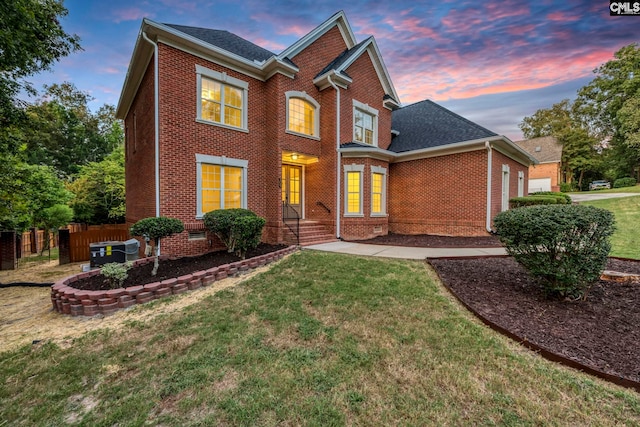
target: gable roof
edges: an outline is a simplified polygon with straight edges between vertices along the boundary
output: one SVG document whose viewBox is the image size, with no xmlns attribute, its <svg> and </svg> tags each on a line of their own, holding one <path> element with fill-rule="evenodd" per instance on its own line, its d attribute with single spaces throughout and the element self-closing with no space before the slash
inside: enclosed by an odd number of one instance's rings
<svg viewBox="0 0 640 427">
<path fill-rule="evenodd" d="M 399 134 L 393 138 L 389 150 L 398 153 L 442 146 L 455 143 L 493 137 L 497 136 L 497 134 L 429 100 L 425 100 L 404 107 L 392 113 L 392 130 L 397 131 Z"/>
<path fill-rule="evenodd" d="M 541 163 L 554 163 L 561 162 L 562 156 L 562 144 L 558 142 L 557 138 L 550 136 L 545 136 L 526 140 L 516 141 L 515 144 L 516 144 L 535 158 Z"/>
<path fill-rule="evenodd" d="M 245 58 L 250 61 L 263 62 L 276 55 L 275 54 L 257 45 L 228 31 L 224 30 L 209 29 L 172 24 L 163 24 L 217 47 Z"/>
</svg>

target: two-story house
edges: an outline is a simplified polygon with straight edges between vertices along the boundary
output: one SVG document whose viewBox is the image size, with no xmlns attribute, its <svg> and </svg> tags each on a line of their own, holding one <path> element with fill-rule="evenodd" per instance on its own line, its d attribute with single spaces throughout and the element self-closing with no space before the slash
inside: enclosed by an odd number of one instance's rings
<svg viewBox="0 0 640 427">
<path fill-rule="evenodd" d="M 205 230 L 201 217 L 210 210 L 240 207 L 252 210 L 267 220 L 262 240 L 271 243 L 290 242 L 292 230 L 306 242 L 338 238 L 361 239 L 391 232 L 410 234 L 482 235 L 490 231 L 493 216 L 508 205 L 508 198 L 524 193 L 531 156 L 508 140 L 427 100 L 403 108 L 373 36 L 358 43 L 344 13 L 338 12 L 278 55 L 226 31 L 182 26 L 143 20 L 116 113 L 126 124 L 126 221 L 130 224 L 149 216 L 172 216 L 183 220 L 186 231 L 163 242 L 163 253 L 194 254 L 208 251 L 217 243 Z M 301 232 L 291 225 L 300 219 Z"/>
</svg>

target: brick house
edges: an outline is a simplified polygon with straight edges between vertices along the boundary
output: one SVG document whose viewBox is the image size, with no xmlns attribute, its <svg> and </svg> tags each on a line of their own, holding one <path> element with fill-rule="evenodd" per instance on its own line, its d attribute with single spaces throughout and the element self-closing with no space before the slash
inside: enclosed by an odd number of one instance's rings
<svg viewBox="0 0 640 427">
<path fill-rule="evenodd" d="M 304 243 L 338 238 L 363 239 L 391 232 L 407 234 L 483 235 L 489 232 L 493 216 L 508 206 L 508 198 L 526 192 L 527 170 L 533 158 L 509 140 L 428 101 L 402 107 L 373 36 L 358 43 L 343 12 L 338 12 L 278 55 L 228 32 L 143 21 L 116 112 L 125 122 L 126 144 L 126 221 L 131 224 L 142 218 L 159 215 L 179 218 L 185 223 L 185 233 L 164 240 L 163 253 L 194 254 L 209 251 L 216 243 L 204 228 L 201 215 L 216 208 L 248 207 L 267 220 L 262 240 L 271 243 L 291 242 L 293 229 Z M 294 226 L 300 218 L 300 233 Z"/>
<path fill-rule="evenodd" d="M 571 176 L 564 171 L 562 165 L 562 154 L 563 148 L 561 143 L 555 137 L 549 136 L 517 141 L 514 143 L 517 145 L 537 160 L 538 164 L 532 164 L 529 169 L 529 180 L 528 187 L 530 192 L 543 191 L 560 191 L 560 183 L 571 183 Z"/>
</svg>

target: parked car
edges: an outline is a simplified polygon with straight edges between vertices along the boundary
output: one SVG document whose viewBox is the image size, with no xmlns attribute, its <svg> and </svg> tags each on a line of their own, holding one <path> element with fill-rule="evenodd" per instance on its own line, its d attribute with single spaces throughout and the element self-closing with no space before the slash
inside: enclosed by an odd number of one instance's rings
<svg viewBox="0 0 640 427">
<path fill-rule="evenodd" d="M 608 189 L 612 188 L 611 187 L 611 183 L 605 180 L 597 180 L 592 182 L 589 185 L 589 190 Z"/>
</svg>

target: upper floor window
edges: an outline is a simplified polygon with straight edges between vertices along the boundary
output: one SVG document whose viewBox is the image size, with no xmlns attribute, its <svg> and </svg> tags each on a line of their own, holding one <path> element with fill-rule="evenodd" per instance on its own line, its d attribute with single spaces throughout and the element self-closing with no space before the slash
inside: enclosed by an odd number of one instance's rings
<svg viewBox="0 0 640 427">
<path fill-rule="evenodd" d="M 367 105 L 354 100 L 353 103 L 354 108 L 353 113 L 353 123 L 354 127 L 353 136 L 354 141 L 377 146 L 378 110 Z"/>
<path fill-rule="evenodd" d="M 199 96 L 197 110 L 197 119 L 202 122 L 211 123 L 226 127 L 230 127 L 236 129 L 247 130 L 247 97 L 248 83 L 219 72 L 211 70 L 196 64 L 196 68 Z"/>
<path fill-rule="evenodd" d="M 304 92 L 292 91 L 286 92 L 287 110 L 287 132 L 314 138 L 319 140 L 319 110 L 320 106 L 314 99 Z"/>
</svg>

